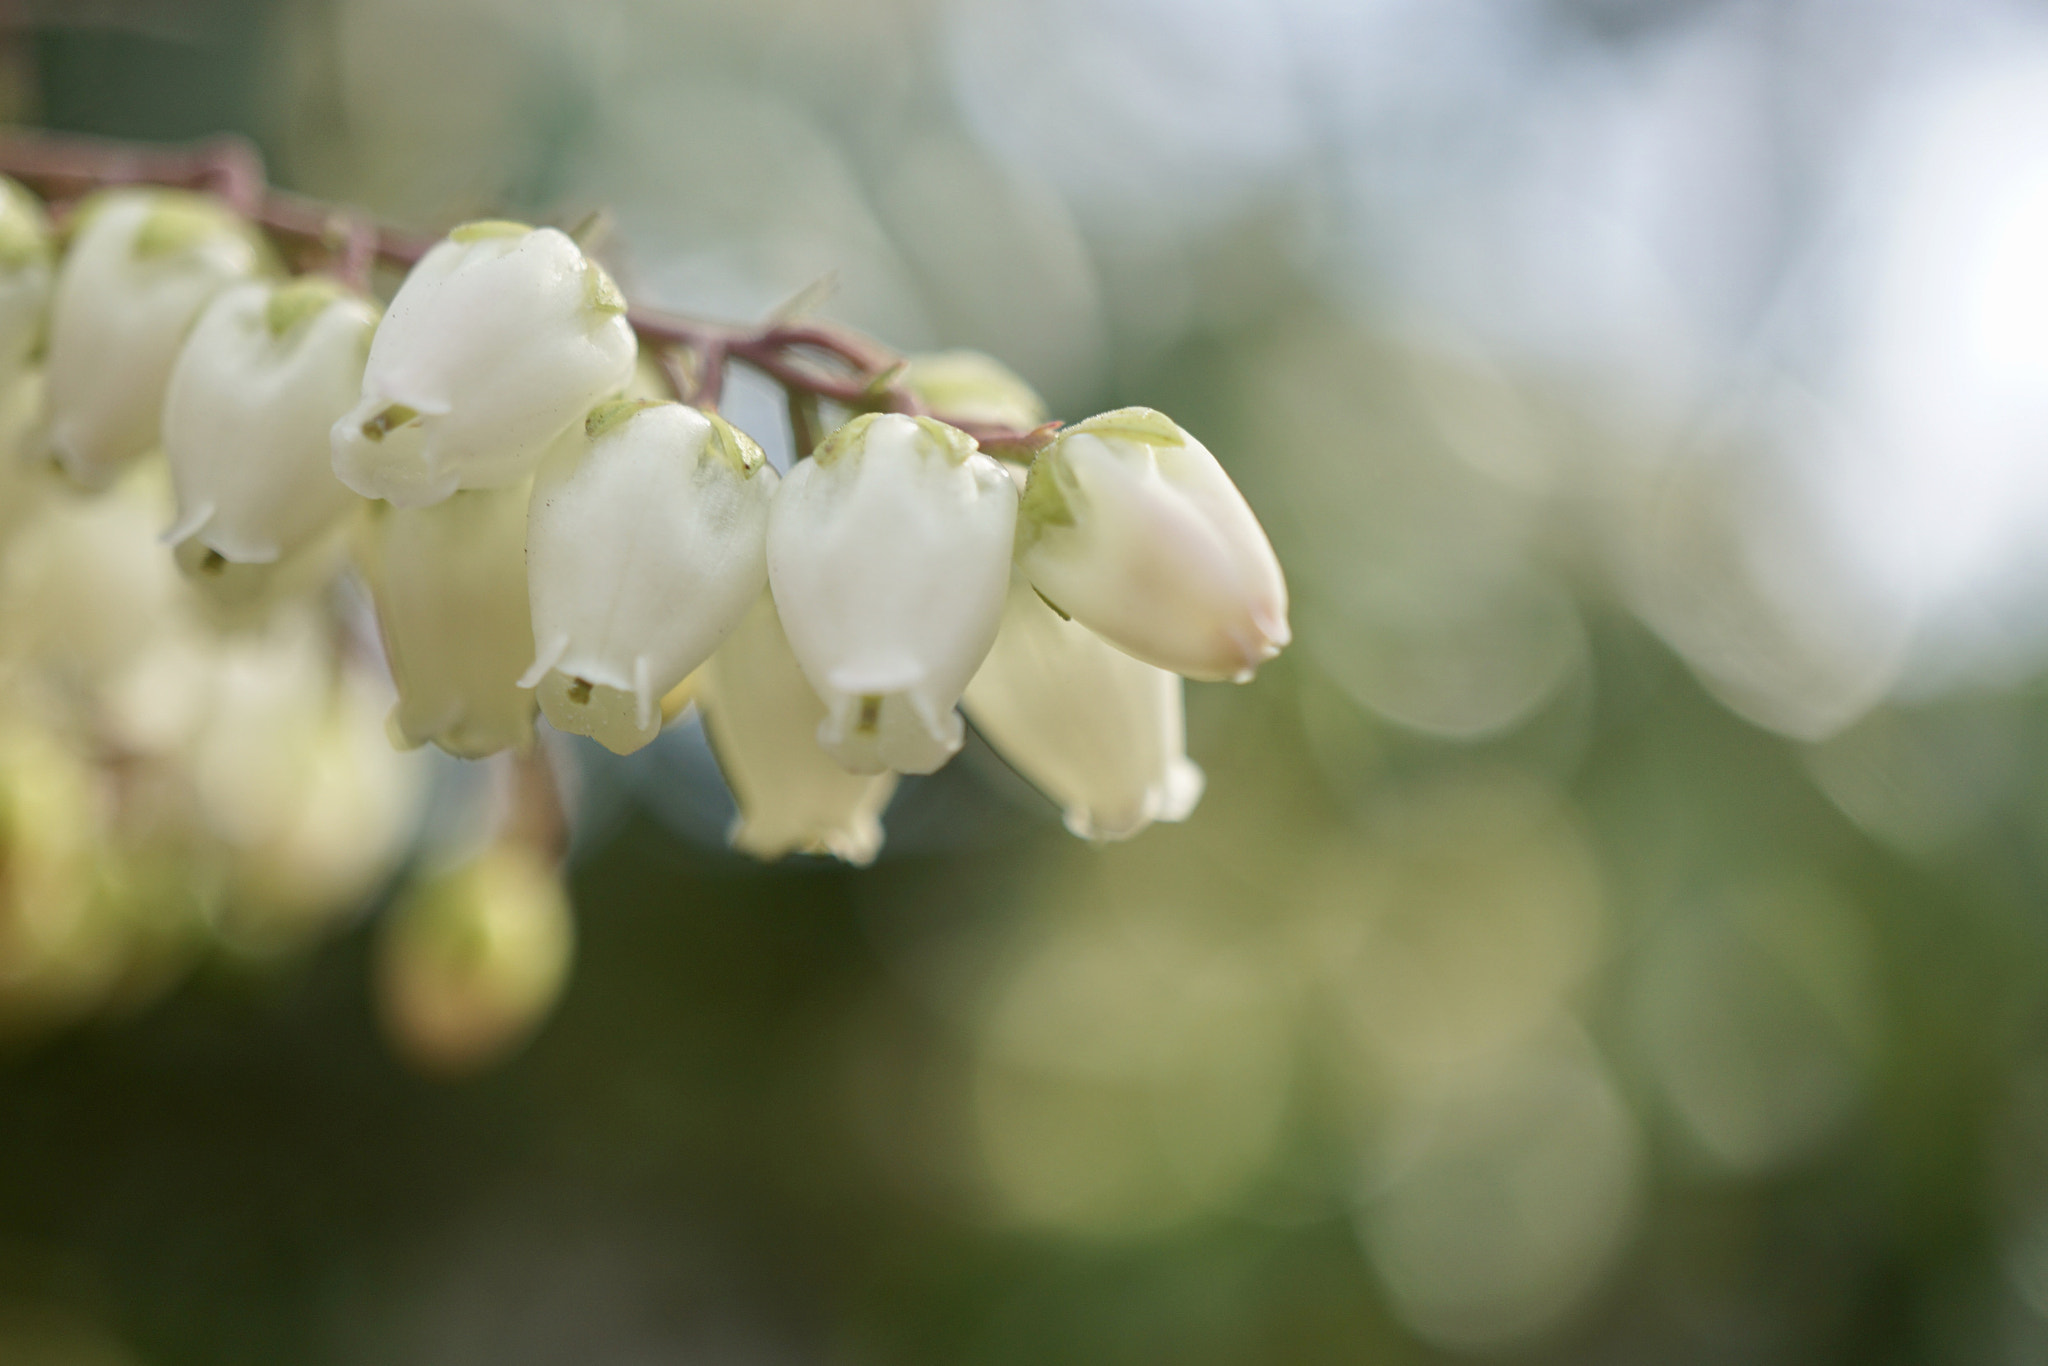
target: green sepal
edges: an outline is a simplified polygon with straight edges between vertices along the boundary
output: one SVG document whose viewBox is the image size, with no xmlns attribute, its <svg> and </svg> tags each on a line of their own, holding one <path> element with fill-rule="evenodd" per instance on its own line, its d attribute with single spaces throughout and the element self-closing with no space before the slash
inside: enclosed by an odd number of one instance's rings
<svg viewBox="0 0 2048 1366">
<path fill-rule="evenodd" d="M 348 291 L 340 282 L 324 276 L 302 276 L 273 290 L 265 309 L 265 322 L 272 337 L 280 339 L 297 327 L 324 311 L 329 305 L 347 296 Z"/>
<path fill-rule="evenodd" d="M 958 466 L 980 450 L 974 438 L 962 430 L 927 416 L 918 416 L 913 419 L 921 429 L 938 441 L 950 464 Z"/>
<path fill-rule="evenodd" d="M 605 401 L 589 411 L 584 424 L 585 436 L 592 441 L 596 440 L 642 411 L 652 407 L 662 406 L 664 401 L 650 398 L 629 398 L 621 396 Z"/>
<path fill-rule="evenodd" d="M 1019 505 L 1019 540 L 1028 535 L 1035 538 L 1036 532 L 1047 527 L 1073 527 L 1076 520 L 1065 486 L 1064 472 L 1055 447 L 1042 452 L 1030 467 Z"/>
<path fill-rule="evenodd" d="M 1142 407 L 1128 407 L 1099 414 L 1065 428 L 1061 436 L 1084 433 L 1101 437 L 1121 437 L 1152 446 L 1175 447 L 1185 445 L 1188 439 L 1186 433 L 1171 419 L 1158 411 Z"/>
<path fill-rule="evenodd" d="M 586 307 L 605 316 L 619 315 L 628 312 L 628 304 L 623 294 L 602 266 L 586 257 L 583 277 Z"/>
<path fill-rule="evenodd" d="M 143 261 L 186 252 L 215 237 L 232 237 L 249 240 L 249 227 L 220 201 L 204 194 L 172 190 L 157 190 L 157 199 L 135 234 L 133 248 L 135 256 Z"/>
<path fill-rule="evenodd" d="M 488 240 L 525 236 L 534 230 L 530 225 L 510 220 L 480 220 L 460 225 L 448 232 L 448 240 L 465 245 Z"/>
<path fill-rule="evenodd" d="M 716 413 L 706 413 L 712 427 L 714 443 L 721 457 L 743 478 L 751 478 L 755 472 L 766 464 L 765 454 L 755 441 Z"/>
<path fill-rule="evenodd" d="M 830 466 L 850 448 L 862 440 L 867 429 L 881 415 L 876 413 L 863 413 L 855 416 L 826 436 L 819 444 L 809 458 L 821 466 Z"/>
</svg>

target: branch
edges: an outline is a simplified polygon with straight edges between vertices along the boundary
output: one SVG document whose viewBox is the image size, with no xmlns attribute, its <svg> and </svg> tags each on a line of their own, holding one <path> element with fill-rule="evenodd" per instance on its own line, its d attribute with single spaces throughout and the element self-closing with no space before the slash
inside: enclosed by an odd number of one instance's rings
<svg viewBox="0 0 2048 1366">
<path fill-rule="evenodd" d="M 23 182 L 57 205 L 102 187 L 126 184 L 152 184 L 214 193 L 271 234 L 320 251 L 326 268 L 354 287 L 366 289 L 372 263 L 409 269 L 439 240 L 399 230 L 334 204 L 268 187 L 260 154 L 246 139 L 230 136 L 179 146 L 155 146 L 39 132 L 0 133 L 0 172 Z M 932 413 L 901 380 L 902 357 L 857 332 L 814 319 L 779 319 L 753 326 L 722 323 L 636 306 L 626 317 L 643 342 L 654 348 L 680 399 L 715 408 L 727 358 L 738 360 L 775 381 L 789 394 L 829 400 L 851 409 L 933 416 L 965 431 L 990 453 L 1025 459 L 1052 439 L 1059 422 L 1023 430 Z M 686 349 L 697 362 L 691 375 L 677 354 Z"/>
</svg>

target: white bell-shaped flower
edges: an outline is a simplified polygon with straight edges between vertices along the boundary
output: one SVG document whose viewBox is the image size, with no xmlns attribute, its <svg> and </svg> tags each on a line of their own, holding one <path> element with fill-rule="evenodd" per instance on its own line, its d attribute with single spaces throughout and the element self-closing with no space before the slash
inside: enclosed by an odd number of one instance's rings
<svg viewBox="0 0 2048 1366">
<path fill-rule="evenodd" d="M 375 507 L 362 523 L 357 556 L 375 602 L 380 630 L 398 698 L 387 724 L 394 742 L 406 749 L 430 742 L 459 757 L 475 758 L 508 748 L 523 749 L 531 742 L 534 699 L 517 681 L 534 654 L 524 561 L 528 483 L 505 488 L 463 492 L 429 508 Z"/>
<path fill-rule="evenodd" d="M 165 537 L 174 543 L 192 540 L 231 563 L 270 564 L 311 542 L 357 500 L 333 475 L 329 434 L 334 421 L 357 399 L 366 351 L 377 317 L 375 307 L 331 280 L 310 277 L 282 285 L 254 281 L 223 290 L 201 313 L 172 370 L 163 410 L 163 443 L 177 500 L 177 521 Z"/>
<path fill-rule="evenodd" d="M 1048 608 L 1021 574 L 1014 575 L 1000 631 L 985 662 L 966 689 L 962 705 L 978 730 L 1017 771 L 1062 807 L 1067 827 L 1077 836 L 1093 840 L 1127 839 L 1155 821 L 1180 821 L 1191 813 L 1205 786 L 1202 771 L 1186 757 L 1181 678 L 1134 658 Z"/>
<path fill-rule="evenodd" d="M 541 709 L 558 729 L 592 736 L 617 753 L 630 753 L 651 741 L 661 726 L 661 699 L 713 654 L 766 585 L 765 541 L 772 495 L 779 481 L 757 445 L 722 419 L 679 404 L 620 399 L 594 409 L 580 429 L 572 429 L 539 469 L 529 513 L 527 563 L 537 657 L 520 685 L 537 688 Z"/>
<path fill-rule="evenodd" d="M 1270 543 L 1244 498 L 1208 450 L 1162 414 L 1133 407 L 1103 414 L 1067 428 L 1033 463 L 1020 514 L 1017 561 L 1050 604 L 1141 660 L 1195 679 L 1243 681 L 1289 642 L 1287 587 Z"/>
<path fill-rule="evenodd" d="M 736 850 L 770 861 L 793 852 L 829 854 L 857 866 L 872 862 L 884 841 L 880 817 L 898 783 L 894 773 L 869 775 L 848 773 L 819 747 L 816 736 L 827 714 L 792 653 L 771 595 L 763 592 L 705 668 L 698 698 L 706 732 L 740 813 L 729 835 Z"/>
<path fill-rule="evenodd" d="M 359 402 L 333 425 L 332 452 L 336 475 L 357 493 L 403 506 L 432 505 L 459 489 L 500 487 L 528 478 L 555 441 L 601 400 L 622 390 L 633 377 L 637 341 L 626 317 L 626 303 L 606 273 L 564 232 L 512 223 L 480 222 L 458 228 L 421 258 L 393 298 L 371 344 Z"/>
<path fill-rule="evenodd" d="M 74 480 L 89 488 L 106 487 L 123 467 L 158 444 L 160 417 L 172 367 L 194 318 L 221 289 L 256 274 L 264 256 L 248 226 L 217 200 L 187 192 L 156 189 L 109 190 L 83 206 L 57 277 L 49 322 L 47 365 L 48 450 Z"/>
<path fill-rule="evenodd" d="M 774 596 L 795 655 L 828 711 L 818 741 L 849 771 L 927 773 L 939 768 L 960 746 L 964 729 L 954 705 L 990 647 L 1000 621 L 1019 497 L 1010 476 L 963 433 L 927 418 L 866 414 L 844 425 L 784 479 L 771 513 L 768 536 L 769 571 Z"/>
<path fill-rule="evenodd" d="M 14 180 L 0 176 L 0 386 L 11 384 L 28 369 L 33 354 L 45 335 L 55 272 L 55 253 L 49 222 L 41 205 L 31 193 Z"/>
</svg>

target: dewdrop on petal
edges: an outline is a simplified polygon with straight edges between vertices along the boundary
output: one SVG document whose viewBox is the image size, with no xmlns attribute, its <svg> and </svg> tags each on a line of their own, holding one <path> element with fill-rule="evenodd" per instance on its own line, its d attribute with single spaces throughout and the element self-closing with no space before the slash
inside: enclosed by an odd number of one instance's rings
<svg viewBox="0 0 2048 1366">
<path fill-rule="evenodd" d="M 1051 611 L 1019 573 L 1013 579 L 1001 629 L 986 661 L 967 687 L 962 705 L 980 733 L 1022 775 L 1062 807 L 1068 830 L 1084 839 L 1127 839 L 1155 821 L 1181 821 L 1191 813 L 1204 788 L 1202 771 L 1186 757 L 1181 678 L 1136 659 Z"/>
<path fill-rule="evenodd" d="M 1016 559 L 1036 589 L 1056 608 L 1141 660 L 1194 679 L 1243 681 L 1289 642 L 1287 587 L 1268 539 L 1241 494 L 1208 450 L 1161 413 L 1135 407 L 1106 413 L 1067 428 L 1034 461 L 1021 507 Z"/>
<path fill-rule="evenodd" d="M 959 750 L 964 730 L 954 705 L 994 640 L 1005 595 L 1018 498 L 1010 476 L 963 433 L 927 418 L 868 413 L 841 427 L 784 479 L 769 516 L 768 559 L 773 594 L 793 651 L 827 711 L 818 740 L 849 771 L 930 773 Z"/>
<path fill-rule="evenodd" d="M 517 681 L 534 656 L 524 557 L 528 486 L 463 492 L 429 508 L 372 507 L 358 534 L 358 560 L 373 596 L 385 653 L 399 696 L 388 721 L 393 742 L 408 748 L 431 742 L 457 757 L 475 758 L 506 749 L 525 749 L 532 741 L 533 695 Z"/>
<path fill-rule="evenodd" d="M 779 481 L 757 445 L 719 418 L 679 404 L 622 399 L 601 406 L 557 445 L 537 475 L 528 520 L 527 562 L 537 658 L 520 685 L 537 688 L 541 709 L 557 729 L 592 736 L 616 753 L 630 753 L 652 740 L 662 724 L 662 699 L 710 656 L 766 587 L 765 541 L 771 498 Z"/>
<path fill-rule="evenodd" d="M 248 225 L 215 199 L 179 190 L 124 189 L 105 192 L 81 206 L 75 232 L 58 272 L 50 316 L 47 361 L 48 451 L 85 488 L 105 488 L 122 468 L 157 445 L 166 386 L 185 335 L 200 311 L 221 289 L 257 273 L 264 256 Z"/>
<path fill-rule="evenodd" d="M 566 892 L 554 867 L 536 851 L 520 843 L 501 840 L 461 867 L 423 876 L 401 895 L 385 916 L 376 950 L 377 996 L 382 1024 L 396 1049 L 421 1070 L 446 1074 L 471 1072 L 500 1060 L 528 1037 L 552 1007 L 565 982 L 574 947 L 574 923 Z"/>
<path fill-rule="evenodd" d="M 706 733 L 740 812 L 729 835 L 735 849 L 768 861 L 793 852 L 828 854 L 860 867 L 872 862 L 884 842 L 880 817 L 897 785 L 895 774 L 862 775 L 847 772 L 818 746 L 816 734 L 827 713 L 792 655 L 771 595 L 763 591 L 740 624 L 704 668 L 698 698 Z"/>
<path fill-rule="evenodd" d="M 194 542 L 228 561 L 245 564 L 273 564 L 312 541 L 358 501 L 332 474 L 331 426 L 359 394 L 365 354 L 378 317 L 374 306 L 330 279 L 309 277 L 284 284 L 250 282 L 225 289 L 203 311 L 177 357 L 163 405 L 162 436 L 178 506 L 177 520 L 165 538 L 174 543 Z"/>
<path fill-rule="evenodd" d="M 624 389 L 634 376 L 637 339 L 626 318 L 626 303 L 606 273 L 564 232 L 513 223 L 481 222 L 458 228 L 420 259 L 392 300 L 372 342 L 358 402 L 331 428 L 334 472 L 353 491 L 402 506 L 432 505 L 459 489 L 499 488 L 528 478 L 554 442 L 601 400 Z"/>
<path fill-rule="evenodd" d="M 0 385 L 11 384 L 26 371 L 46 330 L 55 272 L 55 252 L 50 226 L 42 206 L 30 192 L 12 179 L 0 177 Z"/>
</svg>

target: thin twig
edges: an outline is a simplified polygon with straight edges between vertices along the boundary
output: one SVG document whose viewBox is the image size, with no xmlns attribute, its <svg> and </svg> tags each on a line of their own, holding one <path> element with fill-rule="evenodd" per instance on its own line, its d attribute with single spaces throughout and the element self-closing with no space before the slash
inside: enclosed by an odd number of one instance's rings
<svg viewBox="0 0 2048 1366">
<path fill-rule="evenodd" d="M 25 182 L 53 201 L 67 200 L 108 185 L 144 183 L 214 192 L 272 235 L 315 245 L 329 253 L 332 270 L 357 287 L 367 287 L 372 262 L 409 269 L 439 240 L 398 230 L 316 199 L 268 188 L 260 155 L 247 140 L 229 136 L 181 146 L 147 146 L 80 136 L 20 131 L 0 135 L 0 172 Z M 777 382 L 787 392 L 831 401 L 856 410 L 926 414 L 928 409 L 901 379 L 902 357 L 863 334 L 814 319 L 779 317 L 754 327 L 719 323 L 637 306 L 626 317 L 643 342 L 653 347 L 677 392 L 700 406 L 717 406 L 727 359 L 739 360 Z M 1060 423 L 1017 429 L 930 413 L 973 436 L 984 449 L 1013 458 L 1027 457 L 1052 439 Z M 682 376 L 677 350 L 687 350 L 697 361 L 695 376 Z M 337 249 L 337 223 L 347 224 Z"/>
</svg>

